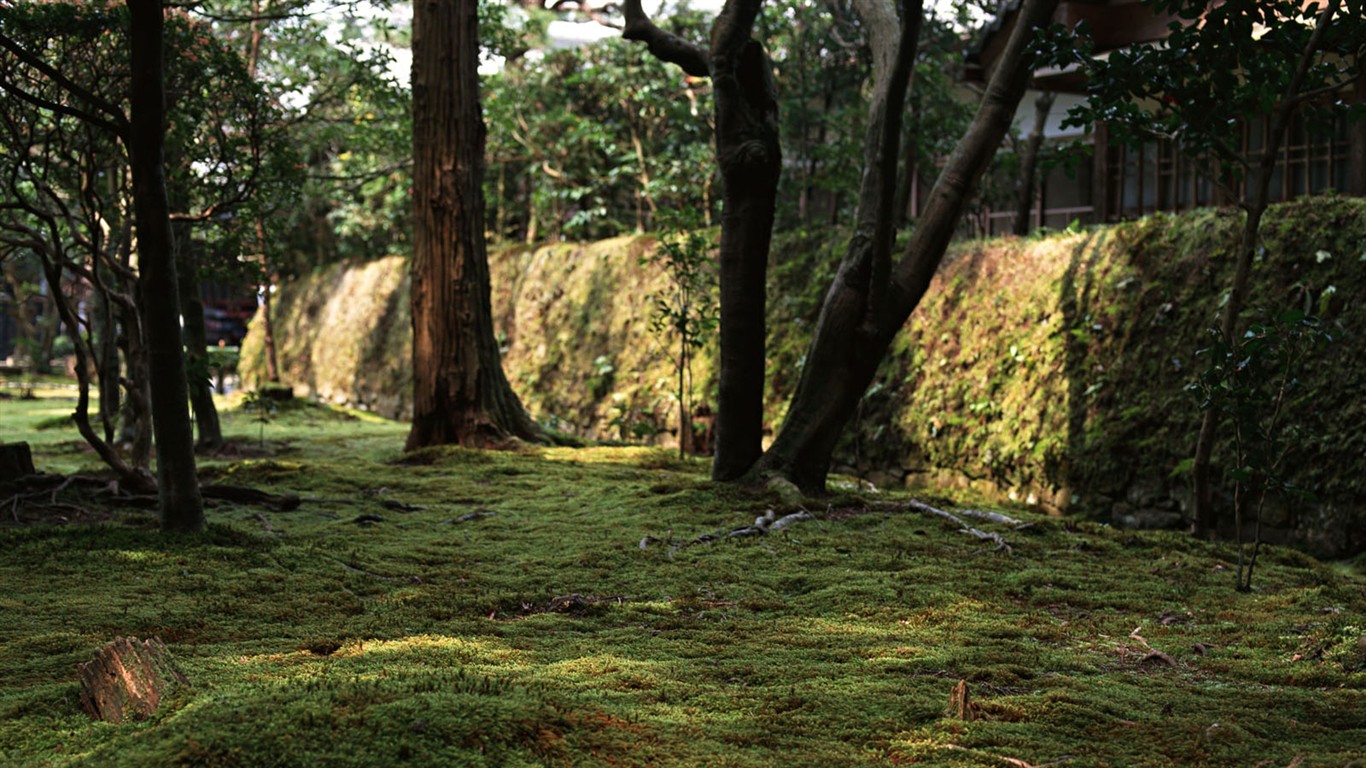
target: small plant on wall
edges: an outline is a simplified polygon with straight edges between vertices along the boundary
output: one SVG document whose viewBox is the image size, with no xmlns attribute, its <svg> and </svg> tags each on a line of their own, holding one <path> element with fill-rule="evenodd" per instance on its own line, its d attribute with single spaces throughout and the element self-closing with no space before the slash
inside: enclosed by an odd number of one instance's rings
<svg viewBox="0 0 1366 768">
<path fill-rule="evenodd" d="M 675 361 L 676 396 L 679 406 L 678 438 L 680 457 L 691 450 L 691 429 L 693 398 L 692 362 L 696 351 L 705 345 L 718 325 L 716 294 L 716 272 L 711 256 L 712 245 L 709 237 L 701 231 L 695 216 L 680 214 L 668 219 L 661 234 L 658 247 L 653 253 L 642 258 L 642 263 L 655 262 L 662 267 L 668 278 L 667 288 L 649 297 L 651 308 L 651 332 L 668 348 Z"/>
<path fill-rule="evenodd" d="M 1211 346 L 1199 352 L 1208 361 L 1205 369 L 1189 388 L 1200 396 L 1202 409 L 1213 413 L 1224 428 L 1231 430 L 1234 442 L 1234 465 L 1228 474 L 1234 483 L 1234 508 L 1238 550 L 1237 590 L 1250 592 L 1252 576 L 1261 542 L 1261 517 L 1269 493 L 1308 495 L 1282 474 L 1283 459 L 1292 451 L 1302 431 L 1288 414 L 1290 405 L 1313 398 L 1313 392 L 1304 392 L 1300 384 L 1309 357 L 1335 339 L 1317 318 L 1295 309 L 1263 322 L 1254 322 L 1242 336 L 1228 343 L 1219 328 L 1209 328 Z M 1249 543 L 1246 528 L 1250 522 L 1252 529 Z"/>
</svg>

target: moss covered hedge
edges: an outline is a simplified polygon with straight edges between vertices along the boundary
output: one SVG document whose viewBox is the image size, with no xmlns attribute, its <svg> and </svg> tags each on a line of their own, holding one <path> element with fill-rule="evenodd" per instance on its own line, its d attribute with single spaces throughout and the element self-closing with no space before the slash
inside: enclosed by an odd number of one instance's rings
<svg viewBox="0 0 1366 768">
<path fill-rule="evenodd" d="M 1198 427 L 1198 401 L 1186 388 L 1203 362 L 1198 356 L 1228 284 L 1242 213 L 1202 209 L 1073 233 L 963 243 L 955 248 L 870 389 L 838 455 L 843 469 L 877 481 L 966 488 L 1139 526 L 1179 526 L 1187 514 L 1189 478 L 1182 472 Z M 499 251 L 491 256 L 495 311 L 510 379 L 536 417 L 561 430 L 597 439 L 625 439 L 669 430 L 672 410 L 669 352 L 649 333 L 647 297 L 664 286 L 660 270 L 640 260 L 653 246 L 649 237 L 628 237 L 587 245 L 561 244 Z M 1366 356 L 1359 339 L 1366 320 L 1359 298 L 1366 274 L 1366 201 L 1337 197 L 1318 197 L 1273 208 L 1265 221 L 1263 248 L 1254 269 L 1249 320 L 1295 307 L 1320 315 L 1339 341 L 1306 362 L 1286 415 L 1299 431 L 1286 464 L 1290 478 L 1314 496 L 1272 500 L 1266 519 L 1272 540 L 1297 541 L 1324 555 L 1362 549 L 1366 499 L 1366 408 L 1362 401 Z M 394 258 L 362 264 L 339 264 L 282 287 L 276 304 L 282 368 L 290 382 L 332 402 L 363 406 L 398 418 L 408 414 L 409 365 L 406 261 Z M 810 330 L 842 250 L 844 234 L 822 231 L 780 234 L 771 268 L 768 423 L 776 428 L 799 372 Z M 243 375 L 248 385 L 261 377 L 260 324 L 256 322 L 243 348 Z M 697 380 L 712 388 L 709 353 L 700 358 Z"/>
</svg>

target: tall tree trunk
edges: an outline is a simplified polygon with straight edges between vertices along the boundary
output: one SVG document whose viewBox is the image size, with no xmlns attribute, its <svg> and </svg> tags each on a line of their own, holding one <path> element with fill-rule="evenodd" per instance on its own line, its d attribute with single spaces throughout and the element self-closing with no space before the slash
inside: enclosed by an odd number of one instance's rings
<svg viewBox="0 0 1366 768">
<path fill-rule="evenodd" d="M 1034 122 L 1031 132 L 1027 138 L 1021 158 L 1019 192 L 1013 224 L 1013 233 L 1018 236 L 1024 236 L 1032 229 L 1030 222 L 1030 213 L 1036 198 L 1037 182 L 1037 168 L 1044 137 L 1046 123 L 1056 96 L 1054 92 L 1044 92 L 1036 99 Z M 1040 208 L 1043 203 L 1039 200 Z"/>
<path fill-rule="evenodd" d="M 1032 72 L 1026 51 L 1035 29 L 1048 22 L 1059 0 L 1025 0 L 973 122 L 946 163 L 900 261 L 892 267 L 879 249 L 868 247 L 868 240 L 885 243 L 882 227 L 865 235 L 863 213 L 848 252 L 826 298 L 793 401 L 779 435 L 749 476 L 755 481 L 775 477 L 790 481 L 805 493 L 823 493 L 827 471 L 837 440 L 858 405 L 890 343 L 923 296 L 943 256 L 971 193 L 1005 134 Z M 885 181 L 873 187 L 866 178 L 878 167 L 894 175 L 899 126 L 897 117 L 904 105 L 904 91 L 899 99 L 894 93 L 884 102 L 874 101 L 873 110 L 886 109 L 870 116 L 870 133 L 881 123 L 883 141 L 869 146 L 865 156 L 864 196 L 871 187 L 890 198 L 894 194 Z M 875 202 L 886 209 L 889 230 L 892 200 Z M 907 45 L 904 33 L 898 57 Z M 861 212 L 871 205 L 860 199 Z"/>
<path fill-rule="evenodd" d="M 762 0 L 729 0 L 713 25 L 710 49 L 661 30 L 645 16 L 639 0 L 628 0 L 624 7 L 626 22 L 622 38 L 645 42 L 654 56 L 677 65 L 689 75 L 712 78 L 715 104 L 716 157 L 723 181 L 723 205 L 719 254 L 720 322 L 719 384 L 712 478 L 723 481 L 740 479 L 762 453 L 766 319 L 766 272 L 781 168 L 776 91 L 767 54 L 750 35 Z"/>
<path fill-rule="evenodd" d="M 716 438 L 712 478 L 723 481 L 740 479 L 762 453 L 766 320 L 766 275 L 781 167 L 776 93 L 767 56 L 761 44 L 749 38 L 752 16 L 742 31 L 743 39 L 730 48 L 714 44 L 711 58 L 716 120 L 717 157 L 723 181 L 721 240 L 719 253 L 720 317 L 719 335 L 720 351 Z"/>
<path fill-rule="evenodd" d="M 180 309 L 163 162 L 166 123 L 164 84 L 164 20 L 161 0 L 127 0 L 130 13 L 131 76 L 130 85 L 131 118 L 127 139 L 132 173 L 139 256 L 138 296 L 147 340 L 154 432 L 157 450 L 157 471 L 162 531 L 171 532 L 196 532 L 206 527 L 196 472 L 193 439 L 187 403 L 188 395 L 180 330 Z"/>
<path fill-rule="evenodd" d="M 1258 246 L 1260 222 L 1269 204 L 1269 188 L 1284 137 L 1292 116 L 1301 101 L 1301 87 L 1337 11 L 1338 0 L 1329 0 L 1318 14 L 1314 30 L 1301 55 L 1280 104 L 1272 114 L 1263 154 L 1257 168 L 1256 182 L 1251 200 L 1243 202 L 1246 213 L 1233 279 L 1220 321 L 1220 333 L 1225 343 L 1232 343 L 1247 296 L 1252 263 Z M 1203 414 L 1192 463 L 1193 531 L 1197 537 L 1212 538 L 1217 534 L 1219 514 L 1214 503 L 1210 467 L 1219 422 L 1224 415 L 1214 408 L 1207 408 Z"/>
<path fill-rule="evenodd" d="M 411 295 L 413 327 L 414 416 L 407 449 L 450 443 L 482 447 L 497 446 L 508 439 L 543 440 L 542 432 L 526 413 L 504 375 L 492 326 L 491 293 L 484 234 L 484 205 L 482 187 L 486 133 L 479 101 L 477 0 L 419 2 L 414 5 L 413 40 L 414 246 Z"/>
</svg>

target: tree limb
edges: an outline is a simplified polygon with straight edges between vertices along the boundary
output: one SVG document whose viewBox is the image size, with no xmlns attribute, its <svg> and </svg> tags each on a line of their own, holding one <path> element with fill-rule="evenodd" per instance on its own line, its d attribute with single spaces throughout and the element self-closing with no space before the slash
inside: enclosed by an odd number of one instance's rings
<svg viewBox="0 0 1366 768">
<path fill-rule="evenodd" d="M 697 77 L 710 77 L 709 55 L 707 49 L 670 32 L 661 29 L 654 24 L 643 11 L 640 0 L 626 0 L 624 6 L 625 26 L 622 33 L 623 39 L 646 43 L 650 53 L 661 60 L 677 65 L 687 74 Z"/>
</svg>

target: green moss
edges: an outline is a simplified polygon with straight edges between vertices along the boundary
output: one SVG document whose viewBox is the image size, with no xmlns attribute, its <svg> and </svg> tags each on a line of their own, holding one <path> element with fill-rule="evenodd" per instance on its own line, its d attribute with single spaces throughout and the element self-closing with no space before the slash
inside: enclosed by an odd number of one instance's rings
<svg viewBox="0 0 1366 768">
<path fill-rule="evenodd" d="M 1231 551 L 1168 532 L 1126 532 L 1019 511 L 1030 528 L 1002 529 L 1015 554 L 977 553 L 978 544 L 942 520 L 907 512 L 889 494 L 839 495 L 813 520 L 768 537 L 717 541 L 672 551 L 666 543 L 746 524 L 770 507 L 789 512 L 772 497 L 707 483 L 704 465 L 657 448 L 536 448 L 507 454 L 448 449 L 401 454 L 406 425 L 370 418 L 317 418 L 314 407 L 282 411 L 268 430 L 264 458 L 206 459 L 204 468 L 239 482 L 310 497 L 301 509 L 282 514 L 224 503 L 209 510 L 210 532 L 199 539 L 168 539 L 149 528 L 122 525 L 1 527 L 0 758 L 13 765 L 639 765 L 996 765 L 1005 757 L 1040 764 L 1067 758 L 1090 765 L 1286 765 L 1344 765 L 1359 757 L 1366 731 L 1356 714 L 1366 696 L 1359 617 L 1366 613 L 1366 581 L 1290 550 L 1268 548 L 1252 595 L 1232 591 Z M 192 686 L 150 721 L 116 726 L 90 723 L 79 709 L 73 665 L 117 634 L 163 637 Z M 979 719 L 963 722 L 945 716 L 950 688 L 967 679 Z M 225 407 L 225 427 L 236 442 L 256 443 L 251 415 Z M 55 433 L 35 444 L 40 466 L 65 461 Z M 30 421 L 41 400 L 0 418 Z M 384 519 L 367 527 L 350 522 L 364 511 Z"/>
</svg>

